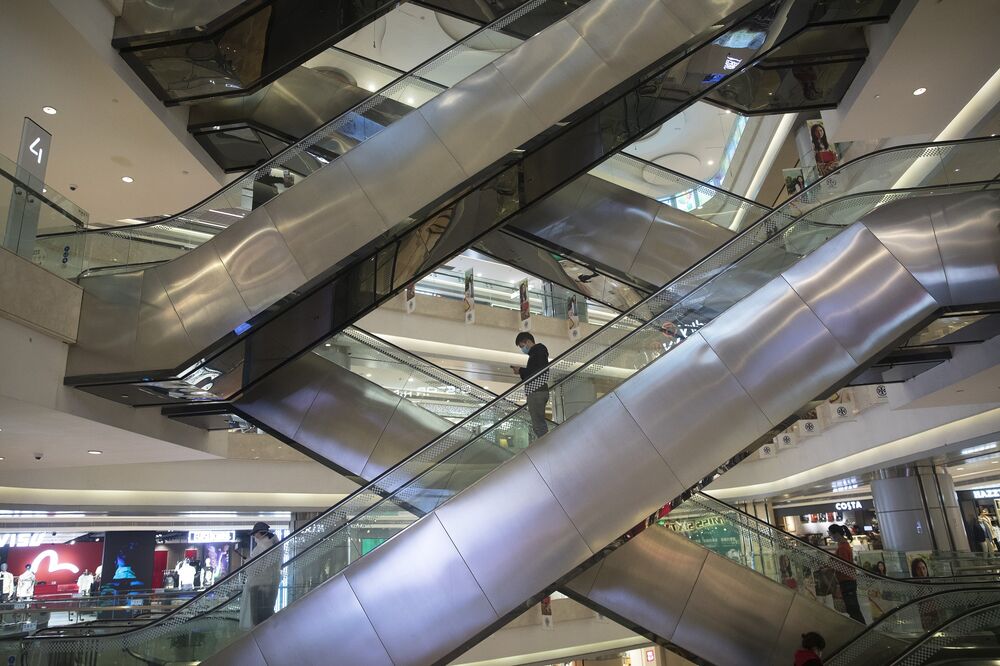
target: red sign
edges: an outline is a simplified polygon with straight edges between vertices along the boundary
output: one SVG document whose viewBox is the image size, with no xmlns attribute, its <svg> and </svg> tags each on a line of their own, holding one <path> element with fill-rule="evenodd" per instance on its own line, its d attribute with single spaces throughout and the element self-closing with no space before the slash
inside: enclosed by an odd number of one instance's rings
<svg viewBox="0 0 1000 666">
<path fill-rule="evenodd" d="M 103 553 L 103 543 L 95 542 L 83 542 L 74 544 L 47 544 L 34 547 L 9 549 L 7 558 L 8 570 L 16 576 L 23 572 L 26 564 L 31 564 L 38 581 L 35 588 L 35 596 L 57 593 L 57 586 L 71 585 L 74 593 L 77 580 L 86 568 L 93 574 L 101 565 Z"/>
</svg>

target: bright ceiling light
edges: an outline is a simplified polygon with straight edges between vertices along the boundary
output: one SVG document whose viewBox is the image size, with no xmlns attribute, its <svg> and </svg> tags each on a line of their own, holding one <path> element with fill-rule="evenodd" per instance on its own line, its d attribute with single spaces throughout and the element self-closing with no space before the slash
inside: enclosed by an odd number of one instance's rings
<svg viewBox="0 0 1000 666">
<path fill-rule="evenodd" d="M 124 176 L 120 179 L 125 183 L 129 183 L 129 184 L 134 182 L 133 178 L 129 176 Z"/>
<path fill-rule="evenodd" d="M 974 454 L 992 450 L 997 448 L 998 444 L 997 442 L 992 442 L 963 449 L 960 451 L 960 455 L 972 455 Z"/>
<path fill-rule="evenodd" d="M 103 454 L 103 451 L 94 449 L 90 450 L 88 450 L 87 454 L 94 455 L 99 455 Z"/>
<path fill-rule="evenodd" d="M 43 112 L 48 115 L 53 115 L 57 114 L 57 109 L 51 106 L 45 106 L 41 108 Z"/>
<path fill-rule="evenodd" d="M 920 87 L 916 89 L 911 93 L 915 96 L 919 96 L 924 94 L 927 90 L 928 89 L 924 87 Z"/>
<path fill-rule="evenodd" d="M 708 160 L 707 163 L 708 166 L 713 166 L 715 162 L 713 161 L 715 160 Z"/>
</svg>

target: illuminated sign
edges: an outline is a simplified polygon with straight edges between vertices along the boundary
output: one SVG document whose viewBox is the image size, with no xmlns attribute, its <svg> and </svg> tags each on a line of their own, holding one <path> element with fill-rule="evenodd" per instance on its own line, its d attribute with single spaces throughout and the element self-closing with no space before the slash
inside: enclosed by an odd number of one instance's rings
<svg viewBox="0 0 1000 666">
<path fill-rule="evenodd" d="M 990 489 L 973 490 L 973 497 L 976 499 L 995 499 L 1000 498 L 1000 488 L 988 488 Z"/>
<path fill-rule="evenodd" d="M 231 542 L 236 541 L 235 531 L 209 530 L 188 531 L 188 543 L 208 543 Z"/>
<path fill-rule="evenodd" d="M 8 546 L 13 547 L 32 547 L 44 544 L 47 533 L 10 533 L 8 534 L 0 534 L 0 547 Z"/>
<path fill-rule="evenodd" d="M 847 501 L 845 502 L 839 502 L 835 504 L 835 508 L 837 511 L 854 510 L 860 510 L 864 508 L 860 501 Z"/>
<path fill-rule="evenodd" d="M 735 70 L 741 63 L 743 59 L 733 57 L 731 56 L 727 56 L 724 63 L 723 68 L 726 70 Z"/>
</svg>

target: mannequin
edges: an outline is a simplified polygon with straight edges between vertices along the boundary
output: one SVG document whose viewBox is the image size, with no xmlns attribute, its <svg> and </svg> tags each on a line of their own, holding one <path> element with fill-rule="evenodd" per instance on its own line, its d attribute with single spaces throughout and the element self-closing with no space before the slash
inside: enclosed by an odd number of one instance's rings
<svg viewBox="0 0 1000 666">
<path fill-rule="evenodd" d="M 986 536 L 986 539 L 983 543 L 984 553 L 993 554 L 997 552 L 997 547 L 995 541 L 993 522 L 986 508 L 982 508 L 978 517 L 978 521 Z"/>
<path fill-rule="evenodd" d="M 0 565 L 0 602 L 6 601 L 13 596 L 15 590 L 14 583 L 14 577 L 12 573 L 8 571 L 8 564 L 5 562 Z"/>
<path fill-rule="evenodd" d="M 24 572 L 17 578 L 17 582 L 16 595 L 19 600 L 32 598 L 36 581 L 35 573 L 31 569 L 31 565 L 26 563 Z"/>
</svg>

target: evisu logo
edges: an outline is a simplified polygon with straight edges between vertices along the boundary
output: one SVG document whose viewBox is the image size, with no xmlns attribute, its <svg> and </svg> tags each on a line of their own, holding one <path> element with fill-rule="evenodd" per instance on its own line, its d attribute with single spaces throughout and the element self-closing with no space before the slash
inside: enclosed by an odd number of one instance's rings
<svg viewBox="0 0 1000 666">
<path fill-rule="evenodd" d="M 887 390 L 885 385 L 878 385 L 875 390 L 877 395 L 880 397 L 887 397 Z"/>
<path fill-rule="evenodd" d="M 787 434 L 783 436 L 782 441 L 786 444 L 790 444 L 792 440 L 791 439 L 790 435 L 787 435 Z"/>
<path fill-rule="evenodd" d="M 48 569 L 49 573 L 53 573 L 64 570 L 75 574 L 79 572 L 79 568 L 75 565 L 71 563 L 60 564 L 58 553 L 52 549 L 46 549 L 38 554 L 34 559 L 31 566 L 32 570 L 36 572 L 41 572 L 41 564 L 48 559 Z"/>
</svg>

